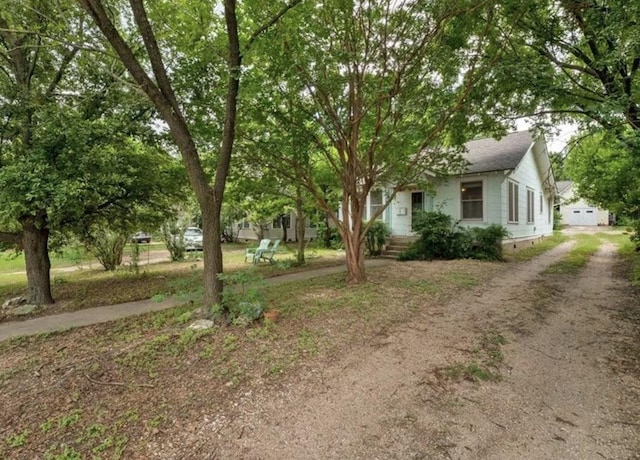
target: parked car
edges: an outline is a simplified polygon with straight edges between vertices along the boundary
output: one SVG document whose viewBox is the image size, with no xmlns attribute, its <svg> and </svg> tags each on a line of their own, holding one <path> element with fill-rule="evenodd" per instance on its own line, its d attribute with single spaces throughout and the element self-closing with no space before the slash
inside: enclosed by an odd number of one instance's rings
<svg viewBox="0 0 640 460">
<path fill-rule="evenodd" d="M 203 250 L 203 234 L 201 229 L 196 227 L 189 227 L 185 230 L 184 237 L 185 248 L 187 251 L 192 250 Z"/>
<path fill-rule="evenodd" d="M 131 242 L 136 243 L 150 243 L 152 238 L 153 237 L 149 234 L 144 232 L 138 232 L 133 236 L 131 238 Z"/>
</svg>

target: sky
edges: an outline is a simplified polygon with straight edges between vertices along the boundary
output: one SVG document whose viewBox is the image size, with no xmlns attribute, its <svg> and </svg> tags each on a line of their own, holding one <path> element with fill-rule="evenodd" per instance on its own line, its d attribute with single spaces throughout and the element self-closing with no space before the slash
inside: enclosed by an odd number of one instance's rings
<svg viewBox="0 0 640 460">
<path fill-rule="evenodd" d="M 577 125 L 573 123 L 564 123 L 557 126 L 559 132 L 555 133 L 548 133 L 545 135 L 548 151 L 551 153 L 558 153 L 564 150 L 571 137 L 575 135 L 578 129 Z M 531 120 L 523 119 L 519 119 L 516 125 L 518 130 L 525 130 L 530 128 L 533 124 Z"/>
</svg>

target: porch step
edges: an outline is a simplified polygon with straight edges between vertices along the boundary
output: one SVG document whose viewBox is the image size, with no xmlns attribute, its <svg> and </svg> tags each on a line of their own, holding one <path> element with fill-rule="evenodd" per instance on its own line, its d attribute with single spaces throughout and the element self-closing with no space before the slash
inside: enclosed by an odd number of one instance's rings
<svg viewBox="0 0 640 460">
<path fill-rule="evenodd" d="M 381 257 L 391 259 L 397 259 L 402 252 L 406 251 L 411 243 L 417 239 L 414 237 L 391 237 L 385 246 L 385 249 L 382 253 Z"/>
</svg>

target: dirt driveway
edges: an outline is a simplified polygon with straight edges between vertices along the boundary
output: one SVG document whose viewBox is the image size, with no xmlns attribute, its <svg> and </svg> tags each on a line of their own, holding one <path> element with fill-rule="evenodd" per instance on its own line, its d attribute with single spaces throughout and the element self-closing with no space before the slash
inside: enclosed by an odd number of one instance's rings
<svg viewBox="0 0 640 460">
<path fill-rule="evenodd" d="M 625 283 L 615 276 L 615 246 L 604 242 L 581 275 L 557 277 L 540 273 L 570 250 L 569 242 L 530 262 L 514 265 L 512 271 L 439 307 L 417 315 L 412 322 L 389 327 L 368 344 L 358 346 L 320 368 L 311 368 L 275 391 L 246 393 L 236 402 L 234 411 L 223 416 L 213 411 L 177 443 L 151 446 L 159 458 L 245 458 L 250 459 L 337 458 L 560 459 L 617 459 L 640 458 L 640 419 L 637 330 L 622 317 L 629 307 L 639 308 Z M 473 382 L 475 365 L 483 361 L 496 371 Z M 465 378 L 451 380 L 456 370 Z"/>
</svg>

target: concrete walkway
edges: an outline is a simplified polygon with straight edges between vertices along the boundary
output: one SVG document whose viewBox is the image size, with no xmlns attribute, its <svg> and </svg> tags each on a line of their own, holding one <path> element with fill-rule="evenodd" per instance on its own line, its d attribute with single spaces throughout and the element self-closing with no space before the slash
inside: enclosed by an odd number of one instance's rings
<svg viewBox="0 0 640 460">
<path fill-rule="evenodd" d="M 166 309 L 182 305 L 185 301 L 172 297 L 160 302 L 154 301 L 150 299 L 92 308 L 40 317 L 28 320 L 0 323 L 0 341 L 7 340 L 15 337 L 32 335 L 63 330 L 78 327 L 107 322 L 123 318 Z M 277 285 L 300 280 L 304 280 L 347 271 L 345 265 L 331 267 L 288 274 L 265 279 L 266 284 Z M 372 259 L 366 261 L 366 267 L 373 267 L 387 264 L 393 261 L 388 259 Z"/>
</svg>

